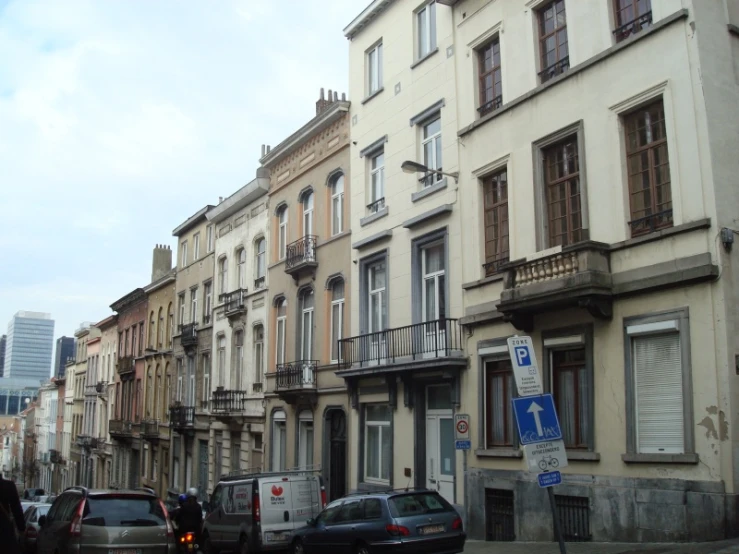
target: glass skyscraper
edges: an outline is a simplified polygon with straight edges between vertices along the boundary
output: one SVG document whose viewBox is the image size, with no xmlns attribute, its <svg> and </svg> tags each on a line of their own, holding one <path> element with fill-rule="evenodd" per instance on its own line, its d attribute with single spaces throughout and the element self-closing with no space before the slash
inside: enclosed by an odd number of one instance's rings
<svg viewBox="0 0 739 554">
<path fill-rule="evenodd" d="M 4 370 L 4 377 L 18 378 L 23 379 L 46 380 L 50 378 L 52 357 L 54 342 L 54 323 L 50 314 L 37 312 L 19 311 L 11 320 L 8 326 Z"/>
<path fill-rule="evenodd" d="M 69 360 L 75 357 L 75 341 L 74 337 L 70 337 L 62 336 L 56 340 L 55 360 L 53 376 L 59 378 L 64 377 L 66 365 Z"/>
</svg>

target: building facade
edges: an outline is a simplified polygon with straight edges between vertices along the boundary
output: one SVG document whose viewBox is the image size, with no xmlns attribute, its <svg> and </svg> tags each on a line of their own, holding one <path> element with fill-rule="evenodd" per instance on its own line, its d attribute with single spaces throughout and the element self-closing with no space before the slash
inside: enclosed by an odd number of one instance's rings
<svg viewBox="0 0 739 554">
<path fill-rule="evenodd" d="M 82 450 L 81 463 L 81 478 L 80 485 L 92 488 L 96 486 L 97 479 L 98 461 L 97 451 L 98 447 L 101 403 L 100 396 L 105 394 L 106 387 L 100 378 L 100 363 L 101 331 L 96 327 L 91 327 L 95 332 L 96 336 L 88 339 L 86 348 L 87 368 L 83 376 L 83 412 L 82 431 L 78 438 Z"/>
<path fill-rule="evenodd" d="M 457 118 L 452 9 L 439 3 L 401 0 L 372 3 L 343 30 L 350 43 L 350 97 L 363 99 L 352 103 L 351 188 L 353 192 L 350 296 L 356 308 L 351 311 L 351 336 L 341 341 L 342 368 L 337 373 L 349 386 L 352 408 L 349 412 L 351 488 L 360 490 L 412 486 L 436 489 L 452 504 L 464 504 L 464 475 L 462 455 L 454 449 L 453 417 L 461 408 L 461 394 L 469 363 L 463 330 L 458 322 L 462 312 L 462 255 L 460 199 L 458 188 Z"/>
<path fill-rule="evenodd" d="M 7 335 L 4 334 L 0 336 L 0 377 L 4 377 L 5 359 L 6 350 L 7 342 Z"/>
<path fill-rule="evenodd" d="M 172 356 L 175 364 L 171 386 L 167 388 L 170 395 L 170 461 L 169 494 L 175 498 L 181 492 L 191 487 L 197 487 L 202 499 L 206 498 L 211 463 L 209 445 L 210 430 L 209 409 L 210 379 L 212 363 L 212 340 L 214 296 L 213 281 L 215 240 L 214 227 L 207 221 L 206 214 L 213 206 L 208 204 L 173 230 L 173 234 L 178 240 L 175 289 L 177 294 L 171 321 L 174 326 Z"/>
<path fill-rule="evenodd" d="M 9 322 L 8 328 L 3 376 L 34 379 L 38 381 L 45 381 L 50 377 L 53 346 L 54 321 L 48 313 L 25 311 L 18 311 Z"/>
<path fill-rule="evenodd" d="M 350 457 L 348 452 L 347 397 L 344 380 L 335 375 L 339 359 L 339 340 L 348 335 L 350 307 L 348 291 L 352 281 L 350 274 L 351 207 L 355 199 L 361 204 L 349 182 L 350 149 L 350 104 L 344 95 L 322 90 L 314 118 L 274 148 L 268 148 L 260 161 L 270 174 L 269 205 L 270 233 L 268 277 L 269 289 L 266 412 L 268 419 L 265 454 L 268 458 L 266 465 L 272 471 L 299 468 L 323 472 L 330 498 L 336 498 L 347 492 Z"/>
<path fill-rule="evenodd" d="M 45 490 L 52 491 L 53 464 L 51 460 L 51 453 L 56 447 L 56 409 L 57 393 L 55 385 L 48 380 L 39 389 L 39 401 L 35 419 L 37 441 L 37 459 L 39 466 L 39 486 Z"/>
<path fill-rule="evenodd" d="M 99 417 L 96 433 L 96 446 L 93 450 L 96 480 L 95 487 L 104 488 L 109 488 L 113 469 L 113 446 L 109 432 L 109 423 L 115 414 L 115 380 L 117 356 L 118 336 L 117 315 L 112 315 L 95 324 L 95 327 L 100 330 L 100 357 L 99 370 L 96 385 L 97 402 Z"/>
<path fill-rule="evenodd" d="M 54 367 L 52 375 L 54 377 L 63 377 L 67 362 L 69 359 L 73 359 L 75 355 L 75 341 L 74 337 L 70 337 L 62 336 L 57 339 L 54 356 Z"/>
<path fill-rule="evenodd" d="M 73 416 L 74 408 L 75 384 L 76 380 L 75 371 L 77 350 L 75 345 L 75 358 L 68 360 L 65 368 L 64 391 L 63 418 L 63 433 L 61 454 L 63 462 L 61 470 L 62 476 L 62 490 L 70 486 L 77 484 L 76 477 L 76 466 L 79 462 L 79 448 L 72 439 L 75 421 Z"/>
<path fill-rule="evenodd" d="M 63 490 L 64 475 L 66 467 L 66 460 L 62 454 L 65 440 L 64 429 L 66 378 L 64 377 L 65 373 L 63 371 L 61 377 L 53 377 L 51 381 L 56 386 L 56 396 L 55 421 L 51 424 L 55 426 L 55 439 L 53 448 L 50 452 L 50 460 L 53 464 L 52 481 L 52 490 Z M 74 354 L 74 347 L 71 352 Z"/>
<path fill-rule="evenodd" d="M 91 437 L 87 434 L 85 426 L 85 416 L 86 398 L 87 373 L 89 368 L 88 359 L 88 341 L 97 341 L 101 332 L 89 322 L 83 322 L 75 332 L 75 363 L 73 369 L 74 376 L 72 405 L 71 410 L 71 451 L 70 455 L 71 465 L 71 478 L 73 484 L 78 485 L 87 483 L 88 469 L 90 463 Z"/>
</svg>

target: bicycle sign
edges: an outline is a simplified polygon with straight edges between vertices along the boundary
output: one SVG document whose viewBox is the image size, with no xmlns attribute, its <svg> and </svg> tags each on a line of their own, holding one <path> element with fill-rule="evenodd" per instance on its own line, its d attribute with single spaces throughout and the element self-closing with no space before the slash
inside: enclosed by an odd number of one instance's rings
<svg viewBox="0 0 739 554">
<path fill-rule="evenodd" d="M 543 471 L 547 471 L 551 468 L 555 468 L 559 467 L 559 463 L 558 459 L 551 456 L 545 456 L 538 461 L 538 467 Z"/>
<path fill-rule="evenodd" d="M 568 462 L 565 450 L 564 440 L 559 440 L 545 441 L 523 446 L 524 452 L 530 471 L 538 473 L 543 472 L 548 472 L 556 469 L 560 469 L 567 466 Z"/>
</svg>

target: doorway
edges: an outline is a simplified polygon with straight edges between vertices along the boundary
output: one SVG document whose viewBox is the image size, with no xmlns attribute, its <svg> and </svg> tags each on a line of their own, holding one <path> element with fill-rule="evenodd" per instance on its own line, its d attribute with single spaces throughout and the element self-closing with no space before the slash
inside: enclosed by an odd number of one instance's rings
<svg viewBox="0 0 739 554">
<path fill-rule="evenodd" d="M 326 417 L 326 424 L 328 428 L 329 454 L 328 476 L 329 488 L 329 498 L 331 501 L 345 496 L 347 491 L 346 480 L 347 474 L 346 470 L 347 458 L 346 413 L 340 409 L 334 409 L 327 412 Z"/>
<path fill-rule="evenodd" d="M 453 412 L 451 398 L 451 387 L 447 385 L 428 385 L 426 391 L 426 487 L 438 491 L 450 504 L 455 502 L 455 477 L 456 453 L 454 443 Z"/>
</svg>

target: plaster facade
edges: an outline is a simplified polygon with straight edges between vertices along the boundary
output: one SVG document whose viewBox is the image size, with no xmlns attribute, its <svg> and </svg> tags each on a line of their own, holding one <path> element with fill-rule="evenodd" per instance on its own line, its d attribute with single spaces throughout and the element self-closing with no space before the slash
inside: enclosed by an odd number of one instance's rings
<svg viewBox="0 0 739 554">
<path fill-rule="evenodd" d="M 96 391 L 99 399 L 99 423 L 97 437 L 97 447 L 93 449 L 96 459 L 96 486 L 102 488 L 109 488 L 113 469 L 112 457 L 113 445 L 109 432 L 109 423 L 116 413 L 115 381 L 118 339 L 117 316 L 114 314 L 97 323 L 95 327 L 101 331 L 100 351 L 99 380 L 102 384 Z"/>
</svg>

